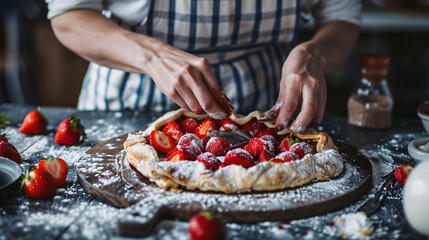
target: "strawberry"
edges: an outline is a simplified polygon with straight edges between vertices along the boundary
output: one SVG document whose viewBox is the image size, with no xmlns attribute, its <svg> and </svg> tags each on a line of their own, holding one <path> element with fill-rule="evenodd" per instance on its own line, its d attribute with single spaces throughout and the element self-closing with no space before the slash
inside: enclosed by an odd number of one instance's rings
<svg viewBox="0 0 429 240">
<path fill-rule="evenodd" d="M 253 120 L 247 123 L 242 126 L 242 129 L 248 131 L 253 135 L 251 136 L 256 136 L 256 134 L 257 132 L 262 130 L 266 128 L 267 128 L 265 124 L 261 123 L 260 122 L 256 120 Z"/>
<path fill-rule="evenodd" d="M 175 162 L 180 161 L 187 160 L 192 161 L 197 159 L 197 155 L 195 153 L 188 149 L 182 148 L 175 148 L 167 154 L 167 161 Z"/>
<path fill-rule="evenodd" d="M 226 231 L 226 226 L 222 221 L 215 217 L 210 212 L 204 212 L 193 216 L 189 221 L 189 226 L 188 230 L 192 240 L 220 240 L 225 239 Z"/>
<path fill-rule="evenodd" d="M 50 175 L 57 187 L 63 185 L 65 181 L 67 176 L 68 168 L 66 162 L 62 159 L 61 158 L 49 159 L 42 158 L 39 162 L 37 166 L 37 168 L 45 171 Z"/>
<path fill-rule="evenodd" d="M 172 136 L 176 141 L 177 143 L 179 140 L 183 135 L 182 131 L 179 126 L 175 121 L 170 121 L 170 122 L 166 124 L 162 131 L 163 132 L 168 135 Z"/>
<path fill-rule="evenodd" d="M 213 154 L 209 152 L 206 152 L 201 154 L 197 157 L 197 161 L 202 162 L 208 170 L 209 169 L 215 171 L 218 169 L 221 164 L 220 160 L 216 158 L 217 157 Z"/>
<path fill-rule="evenodd" d="M 279 146 L 279 150 L 282 152 L 289 151 L 290 147 L 296 142 L 290 138 L 292 137 L 286 137 L 280 142 Z"/>
<path fill-rule="evenodd" d="M 290 147 L 289 151 L 298 154 L 300 158 L 302 158 L 307 154 L 312 153 L 316 153 L 315 147 L 312 145 L 308 143 L 304 142 L 299 142 L 294 144 Z"/>
<path fill-rule="evenodd" d="M 407 178 L 411 171 L 412 171 L 413 167 L 411 165 L 407 164 L 396 168 L 394 174 L 395 178 L 400 182 L 403 184 L 405 184 Z"/>
<path fill-rule="evenodd" d="M 260 130 L 256 133 L 256 137 L 259 138 L 266 135 L 270 135 L 276 138 L 277 138 L 277 134 L 278 130 L 277 128 L 265 128 Z"/>
<path fill-rule="evenodd" d="M 252 138 L 248 144 L 244 147 L 242 148 L 251 154 L 251 156 L 255 157 L 256 156 L 260 154 L 260 153 L 264 148 L 264 144 L 262 140 L 258 138 Z"/>
<path fill-rule="evenodd" d="M 180 129 L 186 133 L 194 133 L 195 131 L 195 130 L 200 123 L 195 119 L 193 118 L 186 118 L 179 122 L 179 125 Z"/>
<path fill-rule="evenodd" d="M 273 154 L 266 150 L 262 150 L 259 155 L 259 162 L 262 162 L 271 160 L 274 156 Z"/>
<path fill-rule="evenodd" d="M 5 115 L 6 115 L 5 112 L 1 112 L 0 115 L 0 129 L 2 129 L 6 128 L 8 124 L 11 124 L 9 123 L 13 120 L 10 118 L 6 118 Z"/>
<path fill-rule="evenodd" d="M 44 114 L 42 113 L 40 108 L 37 109 L 39 110 L 29 112 L 24 119 L 19 131 L 24 134 L 39 134 L 43 133 L 46 129 L 46 128 L 48 121 Z"/>
<path fill-rule="evenodd" d="M 173 137 L 170 136 L 158 130 L 153 130 L 150 135 L 149 138 L 149 142 L 152 147 L 159 152 L 168 153 L 176 147 L 176 143 Z"/>
<path fill-rule="evenodd" d="M 279 154 L 273 159 L 272 158 L 272 162 L 277 163 L 291 162 L 291 161 L 299 159 L 299 155 L 295 153 L 286 151 L 287 152 L 282 152 Z"/>
<path fill-rule="evenodd" d="M 259 138 L 264 144 L 264 150 L 265 150 L 269 152 L 274 155 L 276 154 L 277 150 L 277 140 L 274 136 L 270 135 L 265 135 Z"/>
<path fill-rule="evenodd" d="M 204 146 L 205 146 L 203 142 L 200 138 L 195 135 L 191 133 L 187 133 L 181 137 L 177 145 L 178 148 L 182 148 L 190 150 L 192 152 L 197 156 L 204 151 Z"/>
<path fill-rule="evenodd" d="M 245 150 L 238 148 L 230 151 L 226 154 L 224 162 L 225 165 L 240 165 L 246 168 L 247 168 L 251 167 L 255 165 L 255 163 L 251 154 Z"/>
<path fill-rule="evenodd" d="M 7 158 L 14 161 L 18 163 L 21 163 L 22 160 L 20 155 L 17 149 L 10 143 L 9 143 L 6 138 L 6 141 L 0 141 L 0 156 Z"/>
<path fill-rule="evenodd" d="M 217 137 L 211 137 L 206 146 L 206 152 L 209 152 L 215 155 L 216 156 L 223 156 L 230 150 L 231 150 L 230 146 L 224 139 Z"/>
<path fill-rule="evenodd" d="M 8 140 L 6 134 L 1 134 L 0 132 L 0 142 L 4 142 L 2 141 L 8 142 Z"/>
<path fill-rule="evenodd" d="M 34 167 L 30 167 L 27 171 L 24 177 L 23 183 L 25 187 L 25 190 L 28 195 L 33 198 L 46 198 L 54 196 L 56 193 L 57 188 L 55 183 L 47 172 L 43 170 Z"/>
<path fill-rule="evenodd" d="M 222 127 L 219 129 L 222 131 L 230 131 L 237 130 L 238 128 L 238 124 L 231 119 L 229 118 L 225 118 L 221 120 L 220 123 Z"/>
<path fill-rule="evenodd" d="M 84 126 L 81 124 L 80 119 L 78 116 L 77 118 L 75 113 L 69 118 L 67 118 L 62 121 L 59 125 L 55 136 L 55 143 L 61 145 L 73 145 L 77 143 L 81 138 L 86 140 L 86 135 L 84 130 Z"/>
<path fill-rule="evenodd" d="M 206 136 L 211 132 L 215 130 L 219 130 L 218 125 L 217 125 L 215 120 L 211 118 L 206 118 L 204 121 L 199 124 L 195 130 L 194 134 L 202 139 Z"/>
</svg>

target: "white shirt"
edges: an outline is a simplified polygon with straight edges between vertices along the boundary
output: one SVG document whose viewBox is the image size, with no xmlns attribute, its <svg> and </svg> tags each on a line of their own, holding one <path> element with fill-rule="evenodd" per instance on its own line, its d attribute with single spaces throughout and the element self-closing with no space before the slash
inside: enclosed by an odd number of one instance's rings
<svg viewBox="0 0 429 240">
<path fill-rule="evenodd" d="M 131 25 L 141 22 L 147 15 L 149 8 L 150 0 L 67 0 L 45 0 L 48 4 L 48 20 L 69 10 L 83 8 L 87 8 L 100 11 L 107 10 L 121 19 Z M 314 17 L 316 26 L 319 26 L 331 21 L 344 21 L 359 25 L 361 22 L 360 16 L 361 4 L 360 0 L 301 0 L 301 16 L 304 18 Z"/>
</svg>

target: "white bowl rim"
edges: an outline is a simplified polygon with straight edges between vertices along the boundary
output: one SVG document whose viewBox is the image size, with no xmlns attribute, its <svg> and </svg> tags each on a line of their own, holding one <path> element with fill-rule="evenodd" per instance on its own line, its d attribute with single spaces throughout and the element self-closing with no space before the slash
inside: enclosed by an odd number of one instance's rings
<svg viewBox="0 0 429 240">
<path fill-rule="evenodd" d="M 408 151 L 411 156 L 415 159 L 419 161 L 429 160 L 429 152 L 425 152 L 419 149 L 418 150 L 418 146 L 423 145 L 429 142 L 429 136 L 425 136 L 427 137 L 421 137 L 416 139 L 412 141 L 408 144 Z"/>
<path fill-rule="evenodd" d="M 419 112 L 417 113 L 418 115 L 422 120 L 429 121 L 429 116 L 421 113 Z"/>
</svg>

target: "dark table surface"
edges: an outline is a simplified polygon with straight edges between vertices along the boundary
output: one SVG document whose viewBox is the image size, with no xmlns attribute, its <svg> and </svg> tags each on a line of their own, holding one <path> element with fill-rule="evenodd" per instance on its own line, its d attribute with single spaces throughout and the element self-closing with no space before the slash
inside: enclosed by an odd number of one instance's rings
<svg viewBox="0 0 429 240">
<path fill-rule="evenodd" d="M 76 180 L 76 165 L 82 155 L 94 145 L 120 135 L 146 128 L 150 122 L 162 115 L 135 111 L 109 112 L 81 112 L 71 108 L 41 107 L 49 121 L 48 130 L 44 135 L 29 136 L 18 133 L 19 126 L 27 113 L 37 107 L 11 104 L 1 104 L 0 111 L 14 119 L 4 131 L 8 136 L 10 141 L 19 151 L 23 160 L 21 165 L 25 169 L 37 163 L 41 157 L 50 158 L 63 158 L 69 166 L 69 171 L 65 185 L 59 188 L 55 196 L 48 199 L 32 199 L 22 192 L 0 204 L 0 239 L 120 239 L 117 228 L 117 216 L 124 210 L 113 207 L 99 201 L 85 191 Z M 397 166 L 407 163 L 415 164 L 407 152 L 408 143 L 413 139 L 427 135 L 422 126 L 418 117 L 405 119 L 394 119 L 393 127 L 383 130 L 374 130 L 358 128 L 348 125 L 346 117 L 326 117 L 317 130 L 327 132 L 334 139 L 353 145 L 369 158 L 373 167 L 373 185 L 367 194 L 363 195 L 360 200 L 339 211 L 305 219 L 294 220 L 288 223 L 274 222 L 266 222 L 255 224 L 227 223 L 227 239 L 291 239 L 295 238 L 316 239 L 339 238 L 336 229 L 328 224 L 335 216 L 353 212 L 367 199 L 372 195 L 381 182 L 381 177 Z M 379 211 L 370 217 L 374 230 L 371 239 L 427 239 L 412 229 L 405 219 L 402 206 L 402 185 L 397 182 L 389 192 Z M 77 146 L 59 146 L 54 143 L 55 130 L 60 122 L 75 112 L 81 118 L 89 139 Z M 175 220 L 166 220 L 158 224 L 148 239 L 188 239 L 187 222 Z"/>
</svg>

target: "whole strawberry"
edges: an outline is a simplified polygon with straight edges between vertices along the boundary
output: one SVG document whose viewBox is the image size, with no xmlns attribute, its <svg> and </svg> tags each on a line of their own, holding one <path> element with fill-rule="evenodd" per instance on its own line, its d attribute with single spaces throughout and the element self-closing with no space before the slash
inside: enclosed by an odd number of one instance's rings
<svg viewBox="0 0 429 240">
<path fill-rule="evenodd" d="M 55 138 L 55 143 L 61 145 L 75 145 L 81 138 L 84 139 L 86 138 L 86 133 L 85 135 L 84 127 L 81 123 L 79 118 L 74 114 L 69 118 L 67 118 L 60 123 L 57 129 L 56 135 Z"/>
<path fill-rule="evenodd" d="M 207 212 L 203 212 L 203 213 L 196 215 L 191 218 L 189 222 L 189 226 L 188 230 L 192 240 L 220 240 L 225 239 L 226 232 L 226 228 L 225 223 L 218 219 L 214 217 L 211 213 Z"/>
<path fill-rule="evenodd" d="M 405 184 L 406 180 L 411 172 L 413 168 L 411 165 L 407 164 L 396 168 L 394 174 L 395 178 L 400 182 L 403 184 Z"/>
<path fill-rule="evenodd" d="M 33 198 L 47 198 L 55 195 L 57 188 L 55 183 L 46 171 L 33 167 L 31 167 L 26 173 L 24 177 L 23 183 L 25 187 L 25 190 L 28 195 Z"/>
<path fill-rule="evenodd" d="M 43 113 L 41 112 L 40 108 L 36 111 L 32 111 L 28 113 L 24 119 L 19 131 L 24 134 L 39 134 L 43 133 L 46 129 L 47 123 L 48 123 L 47 119 Z"/>
<path fill-rule="evenodd" d="M 37 168 L 42 170 L 48 173 L 49 174 L 56 185 L 58 187 L 64 184 L 65 180 L 66 180 L 68 169 L 66 162 L 62 159 L 61 158 L 49 159 L 42 158 L 39 162 Z"/>
<path fill-rule="evenodd" d="M 4 142 L 2 141 L 8 142 L 8 140 L 6 134 L 1 134 L 0 132 L 0 142 Z"/>
<path fill-rule="evenodd" d="M 17 149 L 10 143 L 9 143 L 6 138 L 6 141 L 0 141 L 0 156 L 10 159 L 18 163 L 21 163 L 22 160 L 20 155 Z"/>
</svg>

